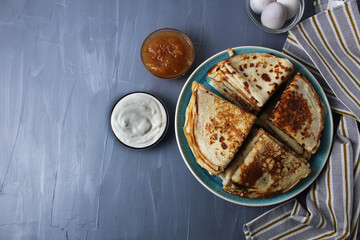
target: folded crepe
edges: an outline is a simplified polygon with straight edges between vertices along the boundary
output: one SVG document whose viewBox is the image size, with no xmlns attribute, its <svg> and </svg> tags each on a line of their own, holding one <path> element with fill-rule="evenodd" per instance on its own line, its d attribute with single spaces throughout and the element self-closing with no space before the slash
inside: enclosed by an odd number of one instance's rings
<svg viewBox="0 0 360 240">
<path fill-rule="evenodd" d="M 271 101 L 266 107 L 260 114 L 255 124 L 260 127 L 264 128 L 267 132 L 273 136 L 278 140 L 285 144 L 289 147 L 297 154 L 302 157 L 309 160 L 312 154 L 304 149 L 297 141 L 285 133 L 277 127 L 269 120 L 269 116 L 270 116 L 277 102 L 278 101 Z"/>
<path fill-rule="evenodd" d="M 256 117 L 213 93 L 204 86 L 194 81 L 192 87 L 192 95 L 186 110 L 184 132 L 189 146 L 193 153 L 198 164 L 202 167 L 206 169 L 212 174 L 218 174 L 224 171 L 224 170 L 233 158 L 249 133 L 256 119 Z"/>
<path fill-rule="evenodd" d="M 294 70 L 292 63 L 287 58 L 280 58 L 274 55 L 266 53 L 246 53 L 233 56 L 225 60 L 218 63 L 209 70 L 207 76 L 210 80 L 210 85 L 230 101 L 239 106 L 240 106 L 253 113 L 258 113 L 264 105 L 283 83 L 286 82 L 293 72 Z"/>
<path fill-rule="evenodd" d="M 309 165 L 306 160 L 299 157 L 293 152 L 262 129 L 256 130 L 254 129 L 246 144 L 241 148 L 239 153 L 233 161 L 222 175 L 223 179 L 223 190 L 231 194 L 246 198 L 263 198 L 286 192 L 296 185 L 302 179 L 308 176 L 310 172 Z"/>
<path fill-rule="evenodd" d="M 304 156 L 314 154 L 320 146 L 320 141 L 321 133 L 324 127 L 324 122 L 327 112 L 325 106 L 314 89 L 311 84 L 302 74 L 297 73 L 282 94 L 279 101 L 268 118 L 267 124 L 277 133 L 276 137 L 287 144 L 297 153 Z"/>
</svg>

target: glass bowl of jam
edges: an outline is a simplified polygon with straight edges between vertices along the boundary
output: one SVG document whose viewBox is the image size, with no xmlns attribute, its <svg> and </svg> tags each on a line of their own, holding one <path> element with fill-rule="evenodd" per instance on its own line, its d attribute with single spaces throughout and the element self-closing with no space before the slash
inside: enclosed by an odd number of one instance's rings
<svg viewBox="0 0 360 240">
<path fill-rule="evenodd" d="M 141 48 L 141 58 L 144 65 L 150 73 L 160 78 L 169 79 L 174 79 L 183 76 L 189 69 L 194 62 L 195 54 L 194 46 L 188 36 L 179 30 L 170 28 L 164 28 L 152 32 L 144 41 Z"/>
</svg>

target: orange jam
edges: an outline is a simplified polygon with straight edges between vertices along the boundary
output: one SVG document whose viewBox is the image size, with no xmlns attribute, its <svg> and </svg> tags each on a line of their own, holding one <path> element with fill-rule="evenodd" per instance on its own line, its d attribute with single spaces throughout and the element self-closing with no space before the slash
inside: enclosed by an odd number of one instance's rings
<svg viewBox="0 0 360 240">
<path fill-rule="evenodd" d="M 185 74 L 192 64 L 194 59 L 194 49 L 190 40 L 187 36 L 179 31 L 179 33 L 175 30 L 169 29 L 165 31 L 159 30 L 150 35 L 145 41 L 142 47 L 142 53 L 141 53 L 143 62 L 147 69 L 153 74 L 159 77 L 164 78 L 175 78 Z"/>
</svg>

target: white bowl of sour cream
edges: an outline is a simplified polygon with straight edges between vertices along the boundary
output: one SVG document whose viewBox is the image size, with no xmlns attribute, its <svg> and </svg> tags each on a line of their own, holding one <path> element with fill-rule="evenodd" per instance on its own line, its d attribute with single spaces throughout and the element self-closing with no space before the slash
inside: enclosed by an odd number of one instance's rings
<svg viewBox="0 0 360 240">
<path fill-rule="evenodd" d="M 110 121 L 112 130 L 117 139 L 124 145 L 127 147 L 135 149 L 142 149 L 149 148 L 157 144 L 164 137 L 168 127 L 169 117 L 167 110 L 161 100 L 153 95 L 145 92 L 132 92 L 122 97 L 115 105 L 112 111 Z"/>
</svg>

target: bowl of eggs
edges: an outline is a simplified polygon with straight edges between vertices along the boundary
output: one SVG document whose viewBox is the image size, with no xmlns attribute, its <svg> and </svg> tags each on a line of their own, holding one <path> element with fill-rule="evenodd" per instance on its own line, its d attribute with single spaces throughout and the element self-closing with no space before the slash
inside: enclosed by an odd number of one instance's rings
<svg viewBox="0 0 360 240">
<path fill-rule="evenodd" d="M 277 34 L 286 32 L 295 26 L 299 22 L 302 17 L 304 10 L 305 5 L 304 0 L 246 0 L 246 8 L 248 15 L 253 22 L 261 29 L 266 32 Z"/>
</svg>

